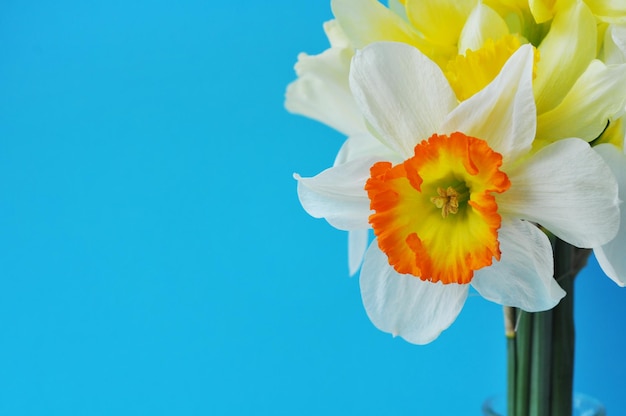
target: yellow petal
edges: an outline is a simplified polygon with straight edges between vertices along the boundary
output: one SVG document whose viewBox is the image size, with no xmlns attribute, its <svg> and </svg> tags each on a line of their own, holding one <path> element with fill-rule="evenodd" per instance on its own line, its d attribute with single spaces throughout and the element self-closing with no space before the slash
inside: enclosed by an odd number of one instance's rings
<svg viewBox="0 0 626 416">
<path fill-rule="evenodd" d="M 626 64 L 605 66 L 601 61 L 594 60 L 559 105 L 550 111 L 539 115 L 537 121 L 537 138 L 551 141 L 571 137 L 579 137 L 589 142 L 597 138 L 606 127 L 608 122 L 621 114 L 626 104 Z"/>
<path fill-rule="evenodd" d="M 560 11 L 556 14 L 548 33 L 539 46 L 540 59 L 537 65 L 537 76 L 533 86 L 539 115 L 557 106 L 585 70 L 596 55 L 596 40 L 597 36 L 596 21 L 590 10 L 582 1 L 564 10 Z"/>
<path fill-rule="evenodd" d="M 624 153 L 624 142 L 626 135 L 625 116 L 624 116 L 612 121 L 599 138 L 593 142 L 594 149 L 601 144 L 610 144 L 614 146 Z"/>
<path fill-rule="evenodd" d="M 497 9 L 504 9 L 515 10 L 513 9 L 521 10 L 528 7 L 528 3 L 527 0 L 485 0 L 484 2 L 491 7 Z"/>
<path fill-rule="evenodd" d="M 495 42 L 489 38 L 479 50 L 468 50 L 465 55 L 459 55 L 448 63 L 445 74 L 451 85 L 459 101 L 464 101 L 489 84 L 498 74 L 505 63 L 520 46 L 520 42 L 518 38 L 513 35 L 508 35 L 503 37 Z"/>
<path fill-rule="evenodd" d="M 543 23 L 553 18 L 556 13 L 560 10 L 564 10 L 570 7 L 574 2 L 574 0 L 529 0 L 529 6 L 532 14 L 536 23 Z"/>
<path fill-rule="evenodd" d="M 491 8 L 481 3 L 479 3 L 472 11 L 465 24 L 461 33 L 459 41 L 458 50 L 459 54 L 464 54 L 468 49 L 473 50 L 480 49 L 489 38 L 495 41 L 503 37 L 509 33 L 506 22 Z"/>
<path fill-rule="evenodd" d="M 432 42 L 439 45 L 456 45 L 466 20 L 477 2 L 474 0 L 406 0 L 406 7 L 407 15 L 411 23 L 428 39 Z"/>
<path fill-rule="evenodd" d="M 611 24 L 605 29 L 603 40 L 603 56 L 602 60 L 607 64 L 615 64 L 626 63 L 626 26 L 613 25 Z"/>
<path fill-rule="evenodd" d="M 619 23 L 623 24 L 626 23 L 626 2 L 623 0 L 586 0 L 586 2 L 593 14 L 601 20 L 610 23 Z"/>
<path fill-rule="evenodd" d="M 376 0 L 331 0 L 331 6 L 334 16 L 354 47 L 360 49 L 373 42 L 386 41 L 392 41 L 410 44 L 418 49 L 441 66 L 451 55 L 456 53 L 456 48 L 452 47 L 444 48 L 436 48 L 416 32 L 407 21 L 380 3 Z"/>
<path fill-rule="evenodd" d="M 394 41 L 412 44 L 420 44 L 424 43 L 413 30 L 408 23 L 376 0 L 332 0 L 331 7 L 334 15 L 343 30 L 351 41 L 353 47 L 360 48 L 377 41 Z"/>
<path fill-rule="evenodd" d="M 553 18 L 554 14 L 554 6 L 557 0 L 530 0 L 529 3 L 530 9 L 534 18 L 537 23 L 542 23 L 547 21 Z"/>
</svg>

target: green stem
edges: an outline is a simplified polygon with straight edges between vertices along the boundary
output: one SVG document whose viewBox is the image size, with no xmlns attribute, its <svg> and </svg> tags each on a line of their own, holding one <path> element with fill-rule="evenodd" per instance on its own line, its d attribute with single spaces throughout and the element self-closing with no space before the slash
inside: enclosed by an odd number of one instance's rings
<svg viewBox="0 0 626 416">
<path fill-rule="evenodd" d="M 552 386 L 551 409 L 551 416 L 572 416 L 572 399 L 574 368 L 575 333 L 574 322 L 574 286 L 576 249 L 563 241 L 557 240 L 554 247 L 555 259 L 555 276 L 559 276 L 558 282 L 567 294 L 553 310 L 554 316 L 554 324 L 552 333 L 554 350 L 551 369 L 552 373 L 551 382 Z"/>
<path fill-rule="evenodd" d="M 509 307 L 504 308 L 507 345 L 507 369 L 508 373 L 507 412 L 508 416 L 571 416 L 572 410 L 575 335 L 574 326 L 574 277 L 585 266 L 590 250 L 579 249 L 553 237 L 554 261 L 554 273 L 559 284 L 566 291 L 566 295 L 553 310 L 536 313 L 529 313 Z"/>
<path fill-rule="evenodd" d="M 552 343 L 553 313 L 552 310 L 533 314 L 532 356 L 530 386 L 530 416 L 550 416 L 550 400 L 551 386 L 550 379 L 552 355 Z"/>
<path fill-rule="evenodd" d="M 529 383 L 531 371 L 532 348 L 531 350 L 532 338 L 533 314 L 523 311 L 519 311 L 518 327 L 516 333 L 516 358 L 515 407 L 515 415 L 520 416 L 527 416 L 529 413 L 530 389 Z"/>
<path fill-rule="evenodd" d="M 514 416 L 516 401 L 516 379 L 517 375 L 516 370 L 516 335 L 515 331 L 516 315 L 516 309 L 512 307 L 504 307 L 505 327 L 505 333 L 507 341 L 507 384 L 508 388 L 507 393 L 507 415 Z"/>
</svg>

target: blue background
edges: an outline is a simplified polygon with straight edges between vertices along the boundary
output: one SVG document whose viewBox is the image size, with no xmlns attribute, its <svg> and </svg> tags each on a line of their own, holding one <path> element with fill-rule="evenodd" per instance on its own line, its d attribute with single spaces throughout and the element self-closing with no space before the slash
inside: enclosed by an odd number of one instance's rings
<svg viewBox="0 0 626 416">
<path fill-rule="evenodd" d="M 505 357 L 501 308 L 473 295 L 455 324 L 430 346 L 414 346 L 376 330 L 368 320 L 359 299 L 358 278 L 347 277 L 346 234 L 308 216 L 298 204 L 292 172 L 311 176 L 329 165 L 344 138 L 324 125 L 287 113 L 282 106 L 285 86 L 296 77 L 292 69 L 299 51 L 318 53 L 327 47 L 321 24 L 331 18 L 329 2 L 97 1 L 3 1 L 0 10 L 0 414 L 11 415 L 233 415 L 238 414 L 307 415 L 334 414 L 479 415 L 481 402 L 492 393 L 504 391 Z M 626 293 L 606 279 L 593 260 L 577 282 L 578 345 L 576 387 L 604 401 L 611 415 L 626 414 L 624 356 Z"/>
</svg>

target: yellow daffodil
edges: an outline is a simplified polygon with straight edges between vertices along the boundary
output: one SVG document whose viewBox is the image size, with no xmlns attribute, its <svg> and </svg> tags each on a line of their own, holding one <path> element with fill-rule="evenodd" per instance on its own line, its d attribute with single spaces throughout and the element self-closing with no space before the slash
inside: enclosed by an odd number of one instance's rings
<svg viewBox="0 0 626 416">
<path fill-rule="evenodd" d="M 551 243 L 536 222 L 564 240 L 579 247 L 598 247 L 614 239 L 619 220 L 616 180 L 601 157 L 584 140 L 576 139 L 559 140 L 531 154 L 536 124 L 536 109 L 531 85 L 535 56 L 530 44 L 519 47 L 492 82 L 460 104 L 442 70 L 418 49 L 402 43 L 379 42 L 365 47 L 354 56 L 349 75 L 350 91 L 372 135 L 382 143 L 311 178 L 296 176 L 300 201 L 310 215 L 326 219 L 331 225 L 344 230 L 361 230 L 370 226 L 377 237 L 366 252 L 360 278 L 362 298 L 369 317 L 377 327 L 419 345 L 433 340 L 456 319 L 472 286 L 490 301 L 531 311 L 551 309 L 565 294 L 554 279 Z"/>
<path fill-rule="evenodd" d="M 621 106 L 626 92 L 626 64 L 600 70 L 596 61 L 598 42 L 597 20 L 590 6 L 600 3 L 567 0 L 523 2 L 517 1 L 495 1 L 485 2 L 446 0 L 407 0 L 403 3 L 407 21 L 375 0 L 333 0 L 331 4 L 337 25 L 345 32 L 345 48 L 359 48 L 376 41 L 397 41 L 413 45 L 440 65 L 454 87 L 458 99 L 462 101 L 481 88 L 499 72 L 504 61 L 523 43 L 532 42 L 537 48 L 536 75 L 533 86 L 539 116 L 550 113 L 541 118 L 537 130 L 537 140 L 552 141 L 569 137 L 581 137 L 591 141 L 600 134 L 606 122 L 616 117 L 613 110 Z M 590 114 L 600 100 L 604 111 L 594 110 L 593 129 L 578 116 L 582 113 Z M 346 75 L 349 52 L 345 51 L 340 64 L 336 58 L 333 67 L 341 67 Z M 533 20 L 531 11 L 540 15 L 545 10 L 546 23 L 538 24 Z M 592 99 L 579 100 L 580 94 L 586 94 L 593 89 Z M 608 1 L 603 8 L 622 10 Z M 316 71 L 310 64 L 308 73 Z M 571 124 L 570 120 L 582 120 Z M 328 110 L 334 106 L 323 106 Z"/>
</svg>

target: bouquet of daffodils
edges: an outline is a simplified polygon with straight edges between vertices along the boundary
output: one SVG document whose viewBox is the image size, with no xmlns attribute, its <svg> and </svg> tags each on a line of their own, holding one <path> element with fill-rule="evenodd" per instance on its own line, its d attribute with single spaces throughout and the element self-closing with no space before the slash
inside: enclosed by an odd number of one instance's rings
<svg viewBox="0 0 626 416">
<path fill-rule="evenodd" d="M 390 0 L 387 7 L 376 0 L 331 0 L 334 19 L 323 25 L 331 47 L 316 56 L 301 54 L 295 67 L 298 78 L 286 88 L 286 109 L 329 125 L 347 136 L 332 166 L 312 178 L 297 175 L 299 200 L 308 213 L 348 232 L 348 257 L 350 274 L 360 271 L 360 285 L 364 308 L 375 327 L 416 344 L 430 343 L 457 318 L 472 286 L 482 297 L 504 306 L 509 360 L 508 415 L 570 415 L 572 410 L 573 347 L 572 296 L 574 278 L 592 249 L 605 273 L 620 286 L 626 285 L 626 217 L 619 203 L 626 193 L 625 117 L 626 95 L 626 2 L 603 0 Z M 376 239 L 369 241 L 369 229 Z"/>
</svg>

